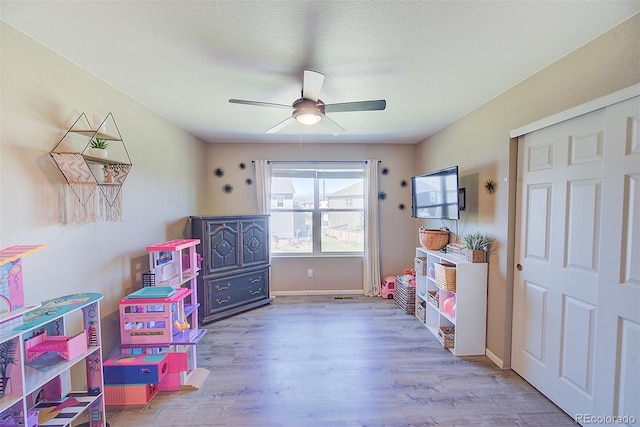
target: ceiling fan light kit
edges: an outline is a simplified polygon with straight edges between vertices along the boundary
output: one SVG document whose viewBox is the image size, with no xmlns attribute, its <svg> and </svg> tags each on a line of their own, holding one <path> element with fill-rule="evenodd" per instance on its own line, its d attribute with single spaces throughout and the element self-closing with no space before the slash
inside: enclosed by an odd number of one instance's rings
<svg viewBox="0 0 640 427">
<path fill-rule="evenodd" d="M 321 119 L 324 112 L 324 103 L 319 100 L 315 102 L 309 99 L 302 98 L 295 101 L 292 106 L 294 109 L 292 116 L 300 123 L 306 125 L 313 125 L 318 123 Z"/>
<path fill-rule="evenodd" d="M 338 135 L 346 130 L 324 114 L 328 112 L 367 111 L 384 110 L 386 107 L 386 100 L 362 101 L 333 104 L 326 104 L 318 98 L 325 78 L 324 74 L 310 70 L 305 70 L 303 78 L 302 97 L 293 102 L 291 106 L 283 104 L 235 99 L 229 99 L 229 103 L 259 106 L 275 107 L 282 108 L 292 108 L 293 112 L 291 116 L 267 130 L 266 133 L 275 133 L 292 123 L 293 119 L 304 125 L 314 125 L 322 121 L 328 125 L 333 135 Z"/>
<path fill-rule="evenodd" d="M 303 113 L 301 114 L 297 114 L 295 117 L 298 122 L 305 125 L 313 125 L 317 123 L 321 120 L 321 116 L 317 114 L 313 113 Z"/>
</svg>

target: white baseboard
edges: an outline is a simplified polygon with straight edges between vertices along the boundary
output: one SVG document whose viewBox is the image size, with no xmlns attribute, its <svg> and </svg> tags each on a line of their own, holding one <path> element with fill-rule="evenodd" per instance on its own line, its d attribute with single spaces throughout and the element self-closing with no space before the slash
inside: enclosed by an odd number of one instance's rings
<svg viewBox="0 0 640 427">
<path fill-rule="evenodd" d="M 271 297 L 284 296 L 316 296 L 339 295 L 363 295 L 364 291 L 361 289 L 357 289 L 353 290 L 314 290 L 292 291 L 273 291 L 270 293 Z"/>
<path fill-rule="evenodd" d="M 500 368 L 502 369 L 506 369 L 504 365 L 504 362 L 494 354 L 488 349 L 485 349 L 485 355 Z"/>
</svg>

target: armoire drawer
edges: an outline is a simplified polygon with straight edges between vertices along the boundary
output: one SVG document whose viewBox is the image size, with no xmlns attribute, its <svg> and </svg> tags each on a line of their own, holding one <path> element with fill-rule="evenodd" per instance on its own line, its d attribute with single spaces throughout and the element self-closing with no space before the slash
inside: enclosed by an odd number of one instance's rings
<svg viewBox="0 0 640 427">
<path fill-rule="evenodd" d="M 226 316 L 228 310 L 234 310 L 232 314 L 245 310 L 245 306 L 253 302 L 268 299 L 269 269 L 267 268 L 228 277 L 212 279 L 203 279 L 204 288 L 202 293 L 205 303 L 201 309 L 201 313 L 204 323 L 213 320 L 210 316 L 220 317 L 220 315 Z"/>
</svg>

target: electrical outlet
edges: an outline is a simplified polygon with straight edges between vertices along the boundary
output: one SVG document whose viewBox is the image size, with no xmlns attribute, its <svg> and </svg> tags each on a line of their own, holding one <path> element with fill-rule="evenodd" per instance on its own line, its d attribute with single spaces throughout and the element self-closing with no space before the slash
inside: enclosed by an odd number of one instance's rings
<svg viewBox="0 0 640 427">
<path fill-rule="evenodd" d="M 313 278 L 314 276 L 313 269 L 308 269 L 307 272 L 307 277 L 309 278 Z"/>
</svg>

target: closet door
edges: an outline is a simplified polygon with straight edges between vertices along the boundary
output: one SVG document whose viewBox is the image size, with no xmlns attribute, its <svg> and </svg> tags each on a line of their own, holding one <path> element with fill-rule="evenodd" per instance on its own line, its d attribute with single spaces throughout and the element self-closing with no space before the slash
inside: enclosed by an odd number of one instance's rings
<svg viewBox="0 0 640 427">
<path fill-rule="evenodd" d="M 611 144 L 605 152 L 606 157 L 603 186 L 603 200 L 604 212 L 602 224 L 603 246 L 603 257 L 600 270 L 598 296 L 598 315 L 596 323 L 596 346 L 593 414 L 611 414 L 623 417 L 620 424 L 640 425 L 640 96 L 627 101 L 610 106 L 605 113 L 606 138 Z M 632 416 L 636 422 L 629 422 Z"/>
<path fill-rule="evenodd" d="M 628 260 L 639 258 L 638 241 L 638 189 L 640 166 L 638 147 L 638 97 L 525 135 L 519 139 L 517 211 L 516 261 L 518 265 L 514 276 L 514 298 L 512 367 L 520 374 L 570 415 L 585 423 L 586 419 L 579 419 L 581 414 L 595 414 L 593 409 L 601 409 L 600 414 L 621 415 L 637 412 L 637 387 L 640 371 L 637 364 L 640 299 L 637 260 L 632 266 Z M 625 373 L 616 367 L 625 365 Z M 627 376 L 635 382 L 624 381 Z"/>
</svg>

